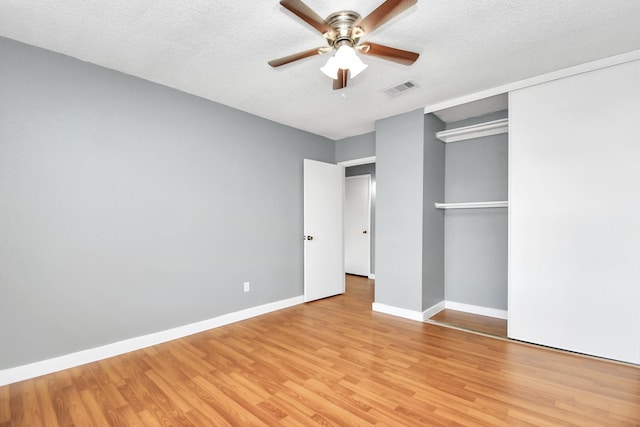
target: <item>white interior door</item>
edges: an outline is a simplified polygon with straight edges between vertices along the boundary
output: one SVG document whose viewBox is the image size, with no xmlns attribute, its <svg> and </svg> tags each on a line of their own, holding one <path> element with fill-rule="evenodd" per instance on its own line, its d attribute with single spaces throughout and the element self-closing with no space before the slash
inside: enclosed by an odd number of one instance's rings
<svg viewBox="0 0 640 427">
<path fill-rule="evenodd" d="M 307 302 L 343 293 L 345 292 L 343 234 L 344 169 L 343 166 L 305 159 L 304 164 L 304 300 Z"/>
<path fill-rule="evenodd" d="M 367 174 L 358 176 L 348 177 L 345 180 L 345 212 L 344 216 L 345 226 L 345 271 L 350 274 L 366 276 L 370 275 L 370 219 L 371 209 L 370 205 L 371 201 L 370 196 L 371 176 Z"/>
</svg>

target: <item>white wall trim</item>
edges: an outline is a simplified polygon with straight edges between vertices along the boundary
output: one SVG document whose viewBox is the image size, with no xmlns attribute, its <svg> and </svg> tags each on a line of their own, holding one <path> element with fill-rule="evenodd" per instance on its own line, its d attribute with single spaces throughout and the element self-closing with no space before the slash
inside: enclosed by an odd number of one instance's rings
<svg viewBox="0 0 640 427">
<path fill-rule="evenodd" d="M 384 313 L 412 320 L 421 321 L 427 320 L 444 309 L 448 309 L 475 314 L 507 320 L 507 310 L 498 309 L 487 307 L 468 304 L 451 301 L 441 301 L 421 313 L 416 311 L 373 302 L 372 307 L 373 311 Z"/>
<path fill-rule="evenodd" d="M 368 280 L 369 279 L 375 280 L 375 274 L 369 274 L 368 276 Z"/>
<path fill-rule="evenodd" d="M 373 302 L 372 309 L 374 311 L 392 315 L 408 319 L 423 322 L 439 312 L 446 308 L 445 307 L 446 301 L 442 301 L 421 312 L 406 309 Z"/>
<path fill-rule="evenodd" d="M 445 308 L 448 309 L 486 316 L 491 317 L 507 320 L 508 314 L 507 310 L 498 309 L 487 307 L 468 304 L 451 301 L 445 301 Z"/>
<path fill-rule="evenodd" d="M 206 320 L 114 343 L 61 356 L 12 368 L 0 370 L 0 386 L 33 378 L 43 375 L 126 353 L 180 338 L 243 320 L 303 303 L 303 295 L 292 298 L 278 301 L 230 313 Z"/>
<path fill-rule="evenodd" d="M 360 165 L 374 163 L 376 162 L 376 156 L 372 156 L 368 157 L 356 159 L 343 161 L 336 163 L 345 167 L 348 167 Z"/>
<path fill-rule="evenodd" d="M 508 118 L 504 118 L 488 122 L 452 129 L 436 132 L 436 137 L 442 141 L 448 143 L 472 139 L 499 134 L 508 133 Z"/>
<path fill-rule="evenodd" d="M 528 87 L 547 82 L 583 73 L 640 59 L 640 50 L 633 51 L 585 63 L 514 82 L 449 100 L 426 106 L 424 110 L 425 114 L 460 105 L 470 102 Z"/>
<path fill-rule="evenodd" d="M 423 312 L 423 316 L 422 320 L 427 320 L 441 311 L 445 309 L 445 307 L 446 301 L 442 301 L 438 303 L 427 309 Z"/>
<path fill-rule="evenodd" d="M 374 302 L 372 305 L 372 310 L 378 312 L 392 315 L 412 320 L 419 321 L 423 321 L 423 313 L 407 309 L 396 307 Z"/>
</svg>

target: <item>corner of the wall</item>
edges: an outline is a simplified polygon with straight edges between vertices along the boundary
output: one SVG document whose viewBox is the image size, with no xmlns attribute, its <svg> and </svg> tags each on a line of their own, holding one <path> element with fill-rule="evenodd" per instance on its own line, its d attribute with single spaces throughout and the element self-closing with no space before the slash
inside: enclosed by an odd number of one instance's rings
<svg viewBox="0 0 640 427">
<path fill-rule="evenodd" d="M 420 312 L 388 305 L 374 302 L 372 305 L 372 311 L 378 312 L 416 321 L 423 321 L 423 314 Z"/>
<path fill-rule="evenodd" d="M 445 309 L 445 301 L 443 300 L 432 306 L 424 311 L 423 310 L 422 317 L 422 321 L 427 320 L 438 313 L 444 309 Z"/>
</svg>

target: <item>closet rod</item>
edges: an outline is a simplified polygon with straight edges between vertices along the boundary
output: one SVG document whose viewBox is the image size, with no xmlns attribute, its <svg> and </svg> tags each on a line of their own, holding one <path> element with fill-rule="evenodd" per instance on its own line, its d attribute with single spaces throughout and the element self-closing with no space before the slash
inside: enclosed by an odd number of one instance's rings
<svg viewBox="0 0 640 427">
<path fill-rule="evenodd" d="M 508 201 L 487 201 L 485 202 L 472 202 L 450 203 L 440 203 L 438 202 L 434 203 L 435 208 L 442 209 L 467 209 L 490 208 L 499 208 L 508 207 Z"/>
</svg>

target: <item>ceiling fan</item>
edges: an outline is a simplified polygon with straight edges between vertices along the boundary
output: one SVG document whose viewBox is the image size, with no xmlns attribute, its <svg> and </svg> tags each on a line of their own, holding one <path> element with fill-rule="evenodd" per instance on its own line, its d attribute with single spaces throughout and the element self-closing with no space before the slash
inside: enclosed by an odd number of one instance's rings
<svg viewBox="0 0 640 427">
<path fill-rule="evenodd" d="M 333 13 L 323 20 L 320 16 L 300 0 L 281 0 L 280 4 L 323 34 L 329 46 L 315 48 L 269 61 L 269 65 L 276 67 L 319 54 L 335 51 L 325 66 L 321 68 L 322 72 L 333 79 L 333 90 L 341 89 L 347 86 L 347 79 L 349 75 L 353 78 L 367 67 L 359 58 L 356 53 L 373 56 L 405 65 L 412 65 L 419 57 L 418 53 L 403 50 L 369 42 L 360 42 L 362 37 L 372 32 L 405 10 L 416 4 L 418 0 L 387 0 L 363 19 L 357 12 L 346 10 Z"/>
</svg>

